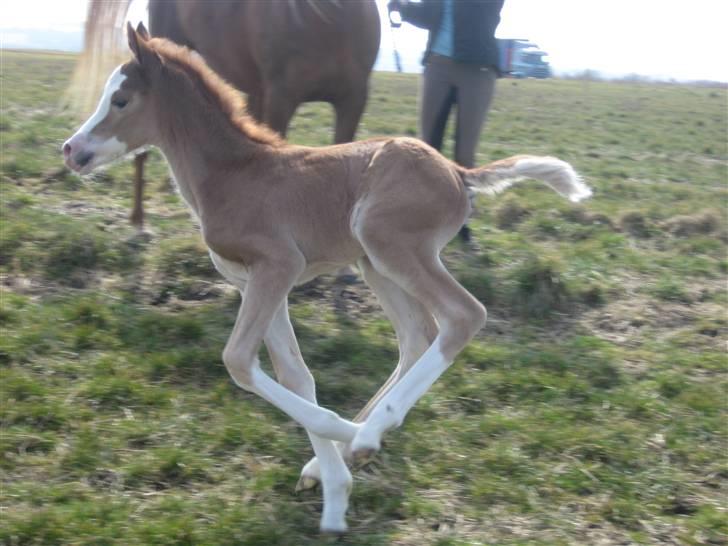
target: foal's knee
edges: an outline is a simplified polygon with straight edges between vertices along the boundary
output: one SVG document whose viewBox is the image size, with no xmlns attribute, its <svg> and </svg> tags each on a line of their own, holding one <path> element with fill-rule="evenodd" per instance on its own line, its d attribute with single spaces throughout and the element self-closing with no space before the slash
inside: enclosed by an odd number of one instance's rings
<svg viewBox="0 0 728 546">
<path fill-rule="evenodd" d="M 470 322 L 471 320 L 471 337 L 472 337 L 485 327 L 487 320 L 487 311 L 485 307 L 481 303 L 476 301 L 471 313 Z"/>
<path fill-rule="evenodd" d="M 253 388 L 253 368 L 258 365 L 257 359 L 252 356 L 247 356 L 237 349 L 226 347 L 223 351 L 222 356 L 223 362 L 231 377 L 238 387 L 252 392 Z"/>
<path fill-rule="evenodd" d="M 443 345 L 442 349 L 445 354 L 449 353 L 453 357 L 485 326 L 487 319 L 487 312 L 484 306 L 474 299 L 466 306 L 464 306 L 450 316 L 445 324 L 442 325 L 441 330 L 443 334 Z"/>
</svg>

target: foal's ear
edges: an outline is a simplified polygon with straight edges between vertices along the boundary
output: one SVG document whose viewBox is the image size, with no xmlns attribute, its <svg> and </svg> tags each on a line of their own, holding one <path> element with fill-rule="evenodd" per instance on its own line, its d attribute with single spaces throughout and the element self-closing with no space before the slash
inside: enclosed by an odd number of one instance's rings
<svg viewBox="0 0 728 546">
<path fill-rule="evenodd" d="M 129 47 L 139 64 L 145 68 L 152 68 L 163 63 L 158 55 L 145 42 L 150 38 L 144 26 L 140 24 L 141 32 L 135 31 L 132 25 L 128 21 L 127 26 L 127 34 Z"/>
<path fill-rule="evenodd" d="M 134 56 L 138 60 L 140 60 L 141 54 L 139 40 L 139 36 L 132 26 L 131 22 L 127 22 L 127 34 L 128 44 L 130 49 Z"/>
<path fill-rule="evenodd" d="M 136 29 L 137 34 L 145 41 L 149 41 L 150 37 L 149 33 L 143 23 L 144 22 L 139 22 Z"/>
</svg>

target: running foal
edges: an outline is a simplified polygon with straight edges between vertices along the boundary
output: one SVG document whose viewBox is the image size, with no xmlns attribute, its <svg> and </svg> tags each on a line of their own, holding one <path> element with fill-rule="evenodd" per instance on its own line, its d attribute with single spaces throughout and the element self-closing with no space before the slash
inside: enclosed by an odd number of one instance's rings
<svg viewBox="0 0 728 546">
<path fill-rule="evenodd" d="M 449 274 L 438 255 L 467 219 L 472 192 L 497 193 L 521 178 L 537 178 L 573 202 L 592 194 L 568 163 L 550 157 L 516 156 L 476 169 L 462 169 L 417 139 L 387 138 L 316 148 L 291 145 L 247 116 L 242 96 L 213 72 L 199 55 L 164 39 L 150 38 L 143 27 L 127 27 L 132 59 L 111 73 L 95 114 L 62 146 L 67 166 L 83 175 L 142 146 L 154 145 L 164 153 L 180 191 L 201 226 L 201 232 L 216 268 L 243 293 L 243 304 L 221 358 L 235 383 L 278 407 L 307 430 L 316 456 L 303 468 L 299 488 L 322 483 L 324 503 L 321 530 L 343 533 L 352 479 L 344 458 L 364 458 L 379 450 L 383 433 L 400 425 L 411 408 L 449 366 L 486 321 L 486 309 Z M 355 262 L 394 326 L 401 356 L 391 376 L 357 417 L 350 421 L 317 404 L 313 377 L 303 361 L 288 315 L 287 295 L 295 285 Z M 277 382 L 261 369 L 257 355 L 262 341 L 270 354 Z"/>
</svg>

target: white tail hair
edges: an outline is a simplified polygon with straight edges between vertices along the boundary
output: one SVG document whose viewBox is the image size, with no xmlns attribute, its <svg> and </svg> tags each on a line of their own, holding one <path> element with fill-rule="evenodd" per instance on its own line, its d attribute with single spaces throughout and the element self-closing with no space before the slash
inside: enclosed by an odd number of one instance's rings
<svg viewBox="0 0 728 546">
<path fill-rule="evenodd" d="M 494 162 L 483 167 L 464 171 L 463 178 L 466 185 L 473 191 L 493 195 L 498 194 L 517 182 L 530 178 L 542 181 L 555 191 L 573 202 L 577 202 L 592 196 L 592 191 L 583 181 L 570 164 L 554 157 L 534 156 L 521 155 Z"/>
</svg>

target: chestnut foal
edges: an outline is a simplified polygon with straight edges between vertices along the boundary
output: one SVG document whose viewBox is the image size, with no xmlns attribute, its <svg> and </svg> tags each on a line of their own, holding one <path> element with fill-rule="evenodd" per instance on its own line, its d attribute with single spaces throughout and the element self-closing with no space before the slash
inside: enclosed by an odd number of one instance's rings
<svg viewBox="0 0 728 546">
<path fill-rule="evenodd" d="M 126 28 L 133 59 L 112 72 L 95 113 L 62 147 L 67 165 L 82 175 L 144 145 L 155 145 L 165 154 L 182 195 L 201 225 L 202 235 L 216 267 L 244 296 L 234 329 L 221 357 L 234 382 L 275 405 L 307 429 L 316 457 L 303 468 L 300 488 L 322 483 L 324 502 L 321 530 L 339 532 L 346 530 L 345 516 L 352 480 L 343 456 L 367 457 L 379 449 L 383 433 L 400 425 L 407 414 L 486 322 L 486 309 L 447 272 L 439 258 L 440 251 L 458 231 L 469 213 L 472 191 L 495 194 L 520 178 L 537 178 L 574 202 L 592 194 L 567 163 L 548 157 L 518 156 L 472 170 L 462 169 L 417 139 L 389 138 L 317 148 L 289 145 L 269 129 L 255 123 L 246 113 L 241 95 L 217 76 L 198 55 L 165 39 L 150 38 L 143 27 Z M 353 422 L 317 405 L 314 381 L 303 360 L 288 316 L 287 295 L 294 285 L 356 262 L 395 328 L 401 358 L 390 378 Z M 257 354 L 262 341 L 266 343 L 279 383 L 261 370 Z"/>
</svg>

